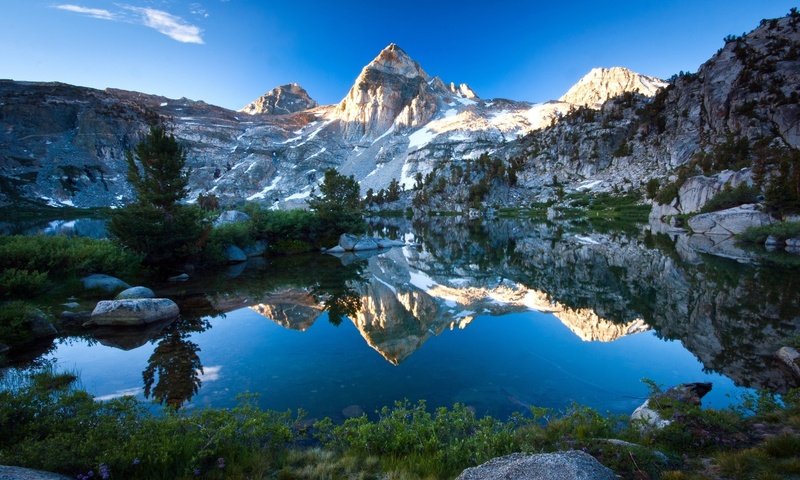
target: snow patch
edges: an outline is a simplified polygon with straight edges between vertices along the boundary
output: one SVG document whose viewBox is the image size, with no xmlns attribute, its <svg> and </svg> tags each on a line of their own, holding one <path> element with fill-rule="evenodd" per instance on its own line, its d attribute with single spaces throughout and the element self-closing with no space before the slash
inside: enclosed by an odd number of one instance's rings
<svg viewBox="0 0 800 480">
<path fill-rule="evenodd" d="M 164 107 L 168 106 L 168 102 L 162 102 L 161 104 L 160 102 L 160 107 Z"/>
<path fill-rule="evenodd" d="M 602 182 L 602 180 L 593 180 L 595 181 L 590 181 L 584 182 L 576 188 L 576 190 L 581 191 L 589 191 L 591 190 Z"/>
<path fill-rule="evenodd" d="M 314 158 L 323 153 L 327 150 L 326 147 L 322 147 L 319 151 L 306 158 L 306 160 L 310 160 L 310 159 Z"/>
<path fill-rule="evenodd" d="M 427 127 L 423 127 L 413 133 L 408 137 L 409 141 L 408 150 L 415 150 L 421 148 L 431 142 L 437 135 L 437 133 L 431 130 L 430 131 Z"/>
<path fill-rule="evenodd" d="M 259 192 L 246 198 L 249 200 L 263 199 L 266 197 L 266 193 L 276 188 L 278 183 L 282 178 L 282 176 L 278 176 L 273 179 L 272 182 Z"/>
<path fill-rule="evenodd" d="M 575 239 L 579 241 L 581 243 L 587 245 L 598 245 L 601 243 L 589 237 L 585 236 L 575 235 Z"/>
</svg>

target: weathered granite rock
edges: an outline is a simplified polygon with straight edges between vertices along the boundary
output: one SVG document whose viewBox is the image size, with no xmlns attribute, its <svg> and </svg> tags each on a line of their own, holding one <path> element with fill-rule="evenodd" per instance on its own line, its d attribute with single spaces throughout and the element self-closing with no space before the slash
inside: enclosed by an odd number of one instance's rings
<svg viewBox="0 0 800 480">
<path fill-rule="evenodd" d="M 131 299 L 155 298 L 155 293 L 150 289 L 146 287 L 142 286 L 135 286 L 122 291 L 114 298 L 118 300 Z"/>
<path fill-rule="evenodd" d="M 325 250 L 325 253 L 335 254 L 336 253 L 343 253 L 346 251 L 341 245 L 337 245 L 333 247 Z"/>
<path fill-rule="evenodd" d="M 268 243 L 263 240 L 259 240 L 241 249 L 248 257 L 256 257 L 261 256 L 265 254 L 268 247 Z"/>
<path fill-rule="evenodd" d="M 732 188 L 736 187 L 742 184 L 752 184 L 752 175 L 749 169 L 735 172 L 728 170 L 709 176 L 703 176 L 701 175 L 688 178 L 679 189 L 678 197 L 681 213 L 692 213 L 697 212 L 712 198 L 727 187 Z"/>
<path fill-rule="evenodd" d="M 153 298 L 149 299 L 134 299 L 99 301 L 92 313 L 90 319 L 84 326 L 101 325 L 124 326 L 137 326 L 177 317 L 179 313 L 179 308 L 172 300 L 163 298 Z"/>
<path fill-rule="evenodd" d="M 776 356 L 783 362 L 792 370 L 794 374 L 800 377 L 800 354 L 795 348 L 787 346 L 783 346 L 776 352 Z"/>
<path fill-rule="evenodd" d="M 248 258 L 244 251 L 238 247 L 234 245 L 228 245 L 225 249 L 224 254 L 226 262 L 230 264 L 237 263 L 245 262 Z"/>
<path fill-rule="evenodd" d="M 379 247 L 378 243 L 372 238 L 361 238 L 353 247 L 353 251 L 377 250 Z"/>
<path fill-rule="evenodd" d="M 0 480 L 69 480 L 71 477 L 64 476 L 59 474 L 43 471 L 13 466 L 0 466 Z"/>
<path fill-rule="evenodd" d="M 773 235 L 770 235 L 766 238 L 765 243 L 765 247 L 774 247 L 781 246 L 785 243 L 784 242 Z"/>
<path fill-rule="evenodd" d="M 101 290 L 110 293 L 130 288 L 130 285 L 123 281 L 115 277 L 104 274 L 93 274 L 80 279 L 85 289 Z"/>
<path fill-rule="evenodd" d="M 649 398 L 631 414 L 631 421 L 639 423 L 642 428 L 651 428 L 660 429 L 672 424 L 672 419 L 665 419 L 656 409 L 661 399 L 669 399 L 690 405 L 700 405 L 702 397 L 706 395 L 712 388 L 712 383 L 688 383 L 675 386 L 662 393 L 656 394 Z"/>
<path fill-rule="evenodd" d="M 771 216 L 758 210 L 756 205 L 748 204 L 724 210 L 697 215 L 689 219 L 688 224 L 692 231 L 695 233 L 711 235 L 731 235 L 740 234 L 749 228 L 772 224 L 775 220 Z"/>
<path fill-rule="evenodd" d="M 584 452 L 572 450 L 569 451 L 530 455 L 516 453 L 493 459 L 479 466 L 466 469 L 458 476 L 456 480 L 514 480 L 518 479 L 533 480 L 615 480 L 616 476 L 613 471 L 603 465 L 590 455 Z"/>
<path fill-rule="evenodd" d="M 787 249 L 796 249 L 800 248 L 800 238 L 790 238 L 785 240 L 785 245 Z"/>
<path fill-rule="evenodd" d="M 213 225 L 217 227 L 228 224 L 238 223 L 242 223 L 250 220 L 251 217 L 247 214 L 243 212 L 236 210 L 227 210 L 222 212 L 219 217 L 215 220 Z"/>
<path fill-rule="evenodd" d="M 359 240 L 358 236 L 351 234 L 345 233 L 340 235 L 339 242 L 339 246 L 343 248 L 346 251 L 352 251 L 354 247 Z"/>
</svg>

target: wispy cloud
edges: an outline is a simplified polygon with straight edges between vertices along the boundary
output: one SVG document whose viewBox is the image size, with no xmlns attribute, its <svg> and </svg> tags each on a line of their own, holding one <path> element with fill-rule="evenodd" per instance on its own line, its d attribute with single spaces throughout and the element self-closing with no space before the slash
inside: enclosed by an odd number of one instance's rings
<svg viewBox="0 0 800 480">
<path fill-rule="evenodd" d="M 55 8 L 96 18 L 141 25 L 151 28 L 179 42 L 185 43 L 204 44 L 200 28 L 188 22 L 182 18 L 165 11 L 152 8 L 139 7 L 128 5 L 119 5 L 120 10 L 115 12 L 107 10 L 69 4 L 55 5 Z"/>
<path fill-rule="evenodd" d="M 56 5 L 55 8 L 85 15 L 95 18 L 107 20 L 115 20 L 116 18 L 114 14 L 107 10 L 103 9 L 83 7 L 81 6 L 69 4 L 63 4 L 59 5 Z"/>
<path fill-rule="evenodd" d="M 184 43 L 204 44 L 200 28 L 187 22 L 180 17 L 176 16 L 164 11 L 151 8 L 143 8 L 139 7 L 125 6 L 125 8 L 139 15 L 143 25 L 152 28 L 165 35 L 177 41 Z"/>
</svg>

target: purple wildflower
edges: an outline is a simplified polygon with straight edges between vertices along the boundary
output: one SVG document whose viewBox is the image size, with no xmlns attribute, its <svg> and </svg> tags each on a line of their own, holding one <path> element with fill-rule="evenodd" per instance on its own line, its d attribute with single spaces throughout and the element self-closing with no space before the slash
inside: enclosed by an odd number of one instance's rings
<svg viewBox="0 0 800 480">
<path fill-rule="evenodd" d="M 111 474 L 110 469 L 110 468 L 107 464 L 101 463 L 99 466 L 99 471 L 100 475 L 103 480 L 107 480 L 109 479 Z"/>
<path fill-rule="evenodd" d="M 132 462 L 133 465 L 139 465 L 141 463 L 139 458 L 134 458 Z"/>
<path fill-rule="evenodd" d="M 197 468 L 197 467 L 193 469 L 193 472 L 194 476 L 198 476 L 202 473 L 201 472 L 200 468 Z"/>
<path fill-rule="evenodd" d="M 217 465 L 219 469 L 224 469 L 225 467 L 225 460 L 223 457 L 219 457 L 217 460 Z"/>
</svg>

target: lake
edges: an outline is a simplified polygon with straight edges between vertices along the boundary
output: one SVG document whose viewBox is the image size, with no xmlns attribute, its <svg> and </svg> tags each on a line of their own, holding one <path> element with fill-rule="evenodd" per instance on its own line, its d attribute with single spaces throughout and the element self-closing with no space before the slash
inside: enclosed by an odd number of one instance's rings
<svg viewBox="0 0 800 480">
<path fill-rule="evenodd" d="M 799 279 L 794 270 L 774 265 L 750 265 L 697 253 L 679 236 L 655 235 L 641 227 L 619 231 L 600 231 L 585 227 L 500 219 L 474 222 L 445 216 L 420 225 L 394 218 L 373 225 L 376 234 L 408 240 L 409 245 L 378 253 L 335 256 L 319 254 L 263 259 L 194 277 L 185 283 L 152 285 L 158 295 L 174 299 L 183 312 L 180 320 L 139 330 L 97 329 L 87 336 L 62 338 L 36 360 L 78 373 L 82 386 L 102 400 L 126 394 L 188 408 L 234 406 L 240 393 L 256 393 L 261 407 L 280 410 L 303 408 L 312 419 L 327 416 L 339 420 L 403 400 L 425 400 L 431 408 L 461 402 L 480 414 L 506 418 L 533 405 L 564 410 L 574 403 L 613 413 L 628 414 L 648 396 L 647 378 L 666 387 L 682 382 L 709 381 L 714 386 L 703 405 L 722 407 L 738 401 L 742 394 L 755 388 L 781 392 L 798 385 L 798 379 L 772 355 L 782 346 L 795 341 L 800 327 Z"/>
</svg>

